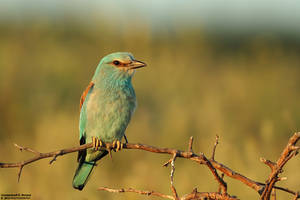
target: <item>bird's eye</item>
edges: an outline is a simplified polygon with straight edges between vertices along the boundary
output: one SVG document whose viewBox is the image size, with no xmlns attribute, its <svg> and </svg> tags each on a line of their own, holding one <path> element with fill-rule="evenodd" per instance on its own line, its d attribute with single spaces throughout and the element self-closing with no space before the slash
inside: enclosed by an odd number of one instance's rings
<svg viewBox="0 0 300 200">
<path fill-rule="evenodd" d="M 121 64 L 118 60 L 114 60 L 116 61 L 113 61 L 113 64 L 117 66 Z"/>
</svg>

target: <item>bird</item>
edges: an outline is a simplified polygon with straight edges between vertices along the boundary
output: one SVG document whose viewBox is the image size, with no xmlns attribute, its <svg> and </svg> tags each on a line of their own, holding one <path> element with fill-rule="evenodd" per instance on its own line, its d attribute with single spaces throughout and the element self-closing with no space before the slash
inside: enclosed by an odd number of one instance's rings
<svg viewBox="0 0 300 200">
<path fill-rule="evenodd" d="M 83 93 L 80 100 L 79 136 L 79 141 L 80 145 L 92 142 L 94 148 L 92 148 L 78 152 L 78 166 L 74 175 L 72 184 L 75 189 L 82 190 L 86 184 L 91 173 L 94 167 L 98 161 L 109 153 L 111 151 L 98 149 L 102 144 L 102 142 L 111 142 L 117 146 L 116 151 L 120 150 L 122 137 L 124 137 L 127 143 L 125 131 L 136 108 L 137 102 L 135 92 L 132 83 L 132 78 L 135 73 L 136 69 L 147 66 L 144 62 L 136 60 L 132 54 L 127 52 L 115 52 L 117 53 L 112 53 L 102 58 L 97 67 L 91 81 Z"/>
</svg>

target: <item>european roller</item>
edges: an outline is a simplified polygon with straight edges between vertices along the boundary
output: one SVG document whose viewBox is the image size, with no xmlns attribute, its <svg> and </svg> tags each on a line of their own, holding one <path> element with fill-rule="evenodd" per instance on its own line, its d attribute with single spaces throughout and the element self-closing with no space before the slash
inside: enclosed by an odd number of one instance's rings
<svg viewBox="0 0 300 200">
<path fill-rule="evenodd" d="M 102 158 L 108 154 L 108 150 L 98 150 L 98 148 L 103 143 L 100 141 L 109 142 L 113 142 L 117 146 L 116 150 L 120 150 L 120 142 L 124 136 L 126 140 L 125 131 L 137 105 L 135 92 L 133 87 L 131 81 L 136 69 L 146 66 L 146 64 L 135 59 L 131 53 L 123 52 L 117 52 L 105 56 L 100 62 L 90 83 L 81 96 L 80 104 L 79 137 L 81 145 L 87 143 L 93 142 L 94 148 L 78 152 L 78 160 L 79 164 L 75 173 L 73 180 L 73 187 L 77 189 L 82 190 L 87 182 L 88 178 L 97 162 Z"/>
</svg>

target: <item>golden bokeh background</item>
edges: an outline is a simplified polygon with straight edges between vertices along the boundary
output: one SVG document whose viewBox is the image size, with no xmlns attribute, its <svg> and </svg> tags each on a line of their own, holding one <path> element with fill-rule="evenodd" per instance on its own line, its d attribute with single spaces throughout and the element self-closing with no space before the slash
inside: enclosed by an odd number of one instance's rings
<svg viewBox="0 0 300 200">
<path fill-rule="evenodd" d="M 198 3 L 182 6 L 178 0 L 174 6 L 161 5 L 155 0 L 149 12 L 143 3 L 136 1 L 129 1 L 128 5 L 120 1 L 106 4 L 102 2 L 98 4 L 85 5 L 76 0 L 74 9 L 67 0 L 62 3 L 46 1 L 46 5 L 41 5 L 35 1 L 29 1 L 31 6 L 12 4 L 2 8 L 0 26 L 0 162 L 14 162 L 23 160 L 32 156 L 29 152 L 20 152 L 12 145 L 16 143 L 43 152 L 47 152 L 78 145 L 79 97 L 89 82 L 100 59 L 106 54 L 117 51 L 130 51 L 138 59 L 146 62 L 148 66 L 137 71 L 133 80 L 138 100 L 138 107 L 127 130 L 128 141 L 163 147 L 187 149 L 189 136 L 195 136 L 194 150 L 210 157 L 216 134 L 220 135 L 220 144 L 217 149 L 216 159 L 234 170 L 263 183 L 268 177 L 269 169 L 259 161 L 260 156 L 276 161 L 292 133 L 299 131 L 300 123 L 300 56 L 300 39 L 297 35 L 297 30 L 279 28 L 275 30 L 259 27 L 247 29 L 230 26 L 236 22 L 228 21 L 224 24 L 212 26 L 196 14 Z M 0 169 L 0 193 L 30 193 L 33 200 L 64 199 L 157 199 L 153 197 L 143 197 L 136 194 L 115 194 L 97 191 L 98 186 L 152 190 L 170 194 L 169 168 L 160 167 L 170 156 L 131 150 L 113 153 L 113 162 L 107 157 L 100 162 L 83 191 L 74 190 L 71 183 L 77 165 L 75 153 L 59 157 L 54 164 L 49 165 L 49 158 L 30 164 L 24 168 L 20 182 L 17 183 L 17 169 Z M 176 162 L 175 185 L 180 195 L 191 192 L 196 186 L 199 191 L 217 191 L 218 185 L 207 168 L 187 160 L 179 159 Z M 283 175 L 289 179 L 278 184 L 294 190 L 300 189 L 299 156 L 287 163 Z M 229 193 L 243 199 L 258 199 L 258 195 L 251 189 L 235 180 L 226 177 Z M 279 199 L 288 199 L 289 195 L 278 191 Z"/>
</svg>

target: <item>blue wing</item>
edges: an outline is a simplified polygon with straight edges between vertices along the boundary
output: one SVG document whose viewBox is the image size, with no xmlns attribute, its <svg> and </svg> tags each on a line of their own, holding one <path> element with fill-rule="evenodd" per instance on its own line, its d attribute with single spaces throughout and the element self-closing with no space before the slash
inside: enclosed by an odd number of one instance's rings
<svg viewBox="0 0 300 200">
<path fill-rule="evenodd" d="M 90 83 L 86 89 L 83 93 L 80 100 L 80 111 L 79 128 L 79 133 L 80 145 L 85 144 L 86 142 L 86 135 L 85 131 L 87 118 L 86 111 L 86 104 L 90 95 L 91 94 L 93 90 L 94 84 L 95 83 L 91 82 Z M 86 153 L 86 151 L 79 151 L 78 154 L 78 161 L 79 161 L 81 157 L 85 157 Z"/>
</svg>

